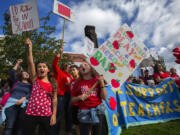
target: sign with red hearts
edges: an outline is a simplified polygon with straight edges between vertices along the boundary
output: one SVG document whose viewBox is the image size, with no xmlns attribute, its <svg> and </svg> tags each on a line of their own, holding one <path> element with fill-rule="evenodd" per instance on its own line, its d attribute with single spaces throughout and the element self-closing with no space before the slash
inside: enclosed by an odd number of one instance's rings
<svg viewBox="0 0 180 135">
<path fill-rule="evenodd" d="M 147 47 L 141 42 L 130 28 L 125 24 L 113 35 L 107 40 L 96 50 L 87 58 L 87 61 L 101 74 L 103 74 L 106 80 L 111 86 L 117 90 L 126 80 L 133 72 L 143 59 L 146 55 L 148 51 Z"/>
<path fill-rule="evenodd" d="M 75 22 L 75 15 L 73 11 L 67 6 L 60 2 L 56 0 L 54 0 L 53 13 L 54 13 L 70 21 Z"/>
<path fill-rule="evenodd" d="M 37 7 L 37 1 L 35 0 L 28 0 L 30 1 L 17 5 L 11 6 L 9 7 L 11 20 L 12 24 L 12 30 L 13 34 L 18 34 L 24 32 L 22 31 L 27 31 L 31 30 L 36 29 L 40 26 L 39 19 L 39 17 Z"/>
</svg>

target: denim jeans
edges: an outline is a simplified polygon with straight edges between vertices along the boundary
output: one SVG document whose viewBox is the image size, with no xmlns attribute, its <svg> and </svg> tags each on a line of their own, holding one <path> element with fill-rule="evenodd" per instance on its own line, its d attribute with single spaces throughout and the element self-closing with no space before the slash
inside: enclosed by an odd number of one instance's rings
<svg viewBox="0 0 180 135">
<path fill-rule="evenodd" d="M 22 135 L 24 122 L 25 112 L 26 109 L 16 105 L 14 105 L 8 108 L 6 108 L 5 113 L 6 117 L 5 128 L 3 134 L 4 135 L 12 135 L 14 132 L 16 130 L 17 135 Z"/>
<path fill-rule="evenodd" d="M 99 119 L 99 123 L 94 124 L 86 123 L 80 123 L 80 135 L 89 135 L 90 129 L 91 131 L 91 135 L 102 135 L 102 124 L 103 120 L 102 122 L 103 116 L 102 115 L 98 115 Z"/>
<path fill-rule="evenodd" d="M 55 135 L 59 135 L 60 128 L 60 124 L 61 122 L 62 116 L 65 110 L 65 130 L 66 132 L 70 132 L 72 128 L 72 109 L 71 96 L 69 92 L 65 92 L 64 96 L 62 96 L 58 95 L 58 101 L 57 112 L 56 123 L 54 127 L 53 125 L 53 134 Z"/>
<path fill-rule="evenodd" d="M 60 125 L 61 121 L 64 108 L 64 96 L 58 95 L 57 99 L 58 99 L 57 111 L 56 122 L 56 123 L 53 127 L 53 135 L 59 135 L 60 127 Z"/>
</svg>

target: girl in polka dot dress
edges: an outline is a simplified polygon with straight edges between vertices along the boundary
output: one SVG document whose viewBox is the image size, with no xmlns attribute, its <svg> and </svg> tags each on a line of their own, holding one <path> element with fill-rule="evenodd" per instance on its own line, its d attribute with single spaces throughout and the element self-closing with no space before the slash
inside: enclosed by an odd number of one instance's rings
<svg viewBox="0 0 180 135">
<path fill-rule="evenodd" d="M 32 91 L 27 108 L 26 113 L 25 126 L 24 135 L 33 135 L 37 124 L 40 124 L 43 128 L 46 135 L 51 135 L 52 133 L 52 126 L 55 125 L 56 121 L 57 98 L 57 86 L 56 82 L 54 78 L 48 79 L 49 68 L 47 63 L 45 62 L 38 62 L 35 70 L 35 66 L 33 61 L 32 50 L 32 44 L 31 40 L 28 38 L 26 39 L 26 43 L 28 46 L 28 67 L 30 71 L 30 76 L 33 82 Z"/>
</svg>

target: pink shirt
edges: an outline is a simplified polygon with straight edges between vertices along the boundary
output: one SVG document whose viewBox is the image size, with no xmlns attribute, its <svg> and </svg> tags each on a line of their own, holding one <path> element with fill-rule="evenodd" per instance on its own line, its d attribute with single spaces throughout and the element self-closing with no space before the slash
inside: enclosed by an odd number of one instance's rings
<svg viewBox="0 0 180 135">
<path fill-rule="evenodd" d="M 27 115 L 42 116 L 50 116 L 52 115 L 51 104 L 51 93 L 48 92 L 52 91 L 52 85 L 49 83 L 44 82 L 37 78 L 35 82 L 33 84 L 33 88 L 32 93 L 30 97 L 26 112 Z M 47 90 L 44 90 L 45 89 Z"/>
</svg>

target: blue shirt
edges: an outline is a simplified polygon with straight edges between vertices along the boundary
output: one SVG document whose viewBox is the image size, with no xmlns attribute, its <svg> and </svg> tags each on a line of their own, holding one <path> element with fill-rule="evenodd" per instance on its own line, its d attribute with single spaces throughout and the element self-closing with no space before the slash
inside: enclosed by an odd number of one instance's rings
<svg viewBox="0 0 180 135">
<path fill-rule="evenodd" d="M 27 97 L 25 98 L 28 99 L 31 93 L 32 87 L 33 86 L 29 83 L 24 83 L 19 81 L 16 75 L 16 70 L 12 69 L 10 75 L 12 82 L 12 87 L 13 85 L 12 90 L 10 98 L 11 96 L 11 98 L 20 99 L 23 97 Z"/>
</svg>

